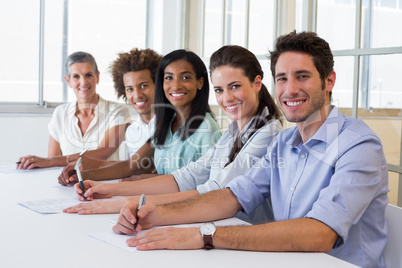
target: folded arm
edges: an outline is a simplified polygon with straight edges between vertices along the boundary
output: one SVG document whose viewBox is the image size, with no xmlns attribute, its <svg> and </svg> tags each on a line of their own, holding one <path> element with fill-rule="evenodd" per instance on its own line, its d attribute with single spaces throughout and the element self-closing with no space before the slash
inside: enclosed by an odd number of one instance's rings
<svg viewBox="0 0 402 268">
<path fill-rule="evenodd" d="M 48 157 L 40 157 L 33 155 L 24 156 L 19 159 L 19 163 L 17 166 L 18 169 L 24 169 L 43 168 L 59 166 L 62 167 L 67 166 L 68 164 L 77 160 L 79 156 L 79 153 L 70 155 L 62 155 L 60 144 L 50 135 L 48 149 Z M 105 160 L 109 157 L 117 150 L 124 138 L 125 131 L 126 125 L 119 125 L 111 128 L 107 131 L 104 138 L 100 143 L 97 149 L 86 152 L 86 156 L 94 158 L 99 159 L 99 165 L 111 164 L 111 162 Z M 106 162 L 101 163 L 104 159 Z"/>
<path fill-rule="evenodd" d="M 148 173 L 152 173 L 154 170 L 153 162 L 154 148 L 150 142 L 147 142 L 128 160 L 116 162 L 106 166 L 100 168 L 87 170 L 82 173 L 84 179 L 97 180 L 117 179 L 140 174 Z"/>
<path fill-rule="evenodd" d="M 43 168 L 59 166 L 66 166 L 68 163 L 68 156 L 63 156 L 61 151 L 60 144 L 51 136 L 49 137 L 48 152 L 48 157 L 39 157 L 34 155 L 30 155 L 24 156 L 19 158 L 17 166 L 17 169 L 24 169 Z"/>
<path fill-rule="evenodd" d="M 103 160 L 107 159 L 117 150 L 124 139 L 125 135 L 125 130 L 127 125 L 123 124 L 124 125 L 119 125 L 112 127 L 108 130 L 106 132 L 104 137 L 99 144 L 97 149 L 86 152 L 87 156 Z"/>
</svg>

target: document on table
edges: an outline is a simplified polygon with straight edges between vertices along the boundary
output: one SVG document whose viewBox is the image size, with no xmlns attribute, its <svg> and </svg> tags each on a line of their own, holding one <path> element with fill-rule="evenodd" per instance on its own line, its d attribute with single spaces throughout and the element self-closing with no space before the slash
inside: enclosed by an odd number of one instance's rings
<svg viewBox="0 0 402 268">
<path fill-rule="evenodd" d="M 27 208 L 37 212 L 39 213 L 46 214 L 59 213 L 63 212 L 63 209 L 77 204 L 81 202 L 76 198 L 67 198 L 63 199 L 48 199 L 38 200 L 24 201 L 17 203 Z"/>
<path fill-rule="evenodd" d="M 110 231 L 98 233 L 94 233 L 88 234 L 89 236 L 102 241 L 118 247 L 127 251 L 132 252 L 137 251 L 135 247 L 131 247 L 127 246 L 126 240 L 132 237 L 132 235 L 121 235 L 117 234 L 110 230 Z M 250 224 L 239 219 L 235 218 L 228 219 L 220 220 L 214 222 L 216 226 L 224 226 L 245 225 L 250 225 Z M 192 227 L 200 227 L 203 223 L 195 223 L 193 224 L 188 224 L 178 225 L 166 226 L 154 227 L 156 228 L 177 227 L 181 228 Z M 144 230 L 139 233 L 147 232 L 149 230 Z"/>
<path fill-rule="evenodd" d="M 127 235 L 118 235 L 111 230 L 107 232 L 106 232 L 91 234 L 87 234 L 90 236 L 94 238 L 110 244 L 116 246 L 120 248 L 128 251 L 131 252 L 137 251 L 135 247 L 131 247 L 127 246 L 126 240 L 133 236 Z"/>
</svg>

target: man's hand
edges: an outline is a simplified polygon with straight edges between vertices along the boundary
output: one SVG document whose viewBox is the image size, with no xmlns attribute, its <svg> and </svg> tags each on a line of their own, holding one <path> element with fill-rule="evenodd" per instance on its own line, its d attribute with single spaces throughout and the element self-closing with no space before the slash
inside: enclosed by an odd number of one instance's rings
<svg viewBox="0 0 402 268">
<path fill-rule="evenodd" d="M 70 165 L 70 164 L 65 167 L 64 167 L 62 172 L 61 173 L 58 178 L 59 183 L 65 186 L 71 186 L 75 184 L 78 180 L 75 169 L 74 170 L 74 165 Z"/>
<path fill-rule="evenodd" d="M 150 228 L 156 224 L 157 215 L 157 211 L 156 206 L 152 204 L 148 204 L 141 207 L 140 211 L 137 211 L 139 199 L 134 201 L 129 202 L 121 209 L 117 224 L 113 227 L 113 231 L 118 234 L 134 234 L 141 230 Z M 135 219 L 138 212 L 139 223 L 138 221 L 137 229 L 134 232 L 134 224 L 137 220 Z"/>
<path fill-rule="evenodd" d="M 126 241 L 128 246 L 136 247 L 139 250 L 169 249 L 199 249 L 203 248 L 204 244 L 201 233 L 199 228 L 183 228 L 168 227 L 164 228 L 155 228 L 128 239 Z"/>
</svg>

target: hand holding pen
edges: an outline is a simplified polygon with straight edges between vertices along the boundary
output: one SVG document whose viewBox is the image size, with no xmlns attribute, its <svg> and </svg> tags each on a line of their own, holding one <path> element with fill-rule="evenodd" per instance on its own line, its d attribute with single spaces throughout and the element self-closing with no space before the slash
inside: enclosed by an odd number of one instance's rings
<svg viewBox="0 0 402 268">
<path fill-rule="evenodd" d="M 137 201 L 137 197 L 129 201 L 121 208 L 119 217 L 117 223 L 113 227 L 113 231 L 118 234 L 123 234 L 132 235 L 138 233 L 138 229 L 144 230 L 152 227 L 158 225 L 158 215 L 157 206 L 151 202 L 145 205 L 145 194 L 141 201 Z M 141 221 L 141 228 L 136 228 L 138 227 L 139 217 Z M 141 212 L 141 218 L 138 216 Z"/>
<path fill-rule="evenodd" d="M 51 167 L 52 165 L 52 160 L 49 158 L 44 158 L 33 155 L 28 155 L 23 157 L 22 157 L 16 162 L 17 166 L 16 168 L 19 169 L 27 169 L 40 168 L 44 168 Z"/>
<path fill-rule="evenodd" d="M 76 171 L 80 186 L 82 191 L 82 195 L 84 198 L 85 201 L 86 199 L 85 193 L 85 189 L 84 187 L 81 173 L 80 168 L 80 166 L 82 162 L 82 158 L 80 157 L 77 162 L 74 168 Z"/>
<path fill-rule="evenodd" d="M 60 175 L 59 174 L 58 180 L 60 184 L 66 186 L 70 186 L 74 185 L 77 181 L 78 180 L 78 176 L 75 168 L 77 165 L 78 158 L 81 158 L 88 149 L 84 149 L 80 154 L 76 154 L 69 156 L 67 156 L 69 164 L 63 168 L 63 170 Z M 83 159 L 80 160 L 83 161 Z"/>
<path fill-rule="evenodd" d="M 85 148 L 79 155 L 79 156 L 83 156 L 85 153 L 86 152 L 88 151 L 88 148 Z"/>
<path fill-rule="evenodd" d="M 139 209 L 144 205 L 145 205 L 146 198 L 145 194 L 142 194 L 139 201 L 137 212 L 135 216 L 136 222 L 135 220 L 134 227 L 134 231 L 136 230 L 138 223 L 139 219 L 138 214 Z"/>
</svg>

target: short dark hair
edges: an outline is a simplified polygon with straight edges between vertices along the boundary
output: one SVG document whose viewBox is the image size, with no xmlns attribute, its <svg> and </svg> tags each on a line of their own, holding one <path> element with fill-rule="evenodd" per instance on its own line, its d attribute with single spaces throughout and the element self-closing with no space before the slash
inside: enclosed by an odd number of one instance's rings
<svg viewBox="0 0 402 268">
<path fill-rule="evenodd" d="M 197 90 L 196 96 L 192 102 L 189 116 L 186 120 L 184 125 L 180 130 L 179 136 L 181 140 L 184 140 L 193 134 L 198 128 L 203 121 L 207 112 L 211 113 L 211 111 L 208 103 L 209 97 L 209 83 L 207 69 L 202 59 L 193 52 L 182 49 L 178 49 L 170 53 L 163 57 L 156 73 L 155 92 L 155 109 L 156 123 L 155 132 L 153 137 L 155 144 L 160 146 L 164 144 L 169 128 L 170 123 L 176 112 L 175 108 L 166 97 L 163 88 L 165 68 L 170 64 L 179 60 L 185 60 L 193 66 L 197 80 L 203 78 L 204 82 L 201 90 Z"/>
<path fill-rule="evenodd" d="M 109 69 L 111 73 L 113 80 L 115 91 L 118 98 L 123 97 L 124 100 L 127 100 L 123 78 L 124 74 L 131 72 L 135 72 L 145 70 L 149 70 L 153 81 L 155 84 L 155 77 L 156 71 L 162 58 L 158 53 L 151 49 L 141 49 L 135 48 L 126 53 L 119 53 L 117 59 L 110 65 Z"/>
<path fill-rule="evenodd" d="M 67 58 L 65 68 L 66 76 L 69 77 L 70 77 L 70 68 L 72 64 L 77 63 L 82 63 L 87 62 L 91 64 L 93 68 L 95 75 L 97 75 L 99 71 L 94 57 L 89 53 L 80 51 L 70 54 Z"/>
<path fill-rule="evenodd" d="M 210 65 L 209 67 L 211 75 L 215 69 L 221 66 L 228 66 L 241 69 L 250 82 L 253 82 L 258 74 L 263 80 L 264 73 L 258 60 L 254 54 L 245 48 L 235 45 L 226 45 L 214 52 L 210 58 Z M 272 97 L 269 93 L 265 85 L 262 82 L 262 87 L 259 93 L 258 100 L 259 98 L 259 106 L 256 115 L 261 115 L 266 106 L 269 111 L 269 115 L 264 118 L 260 116 L 255 117 L 256 122 L 253 132 L 248 136 L 250 137 L 259 129 L 265 125 L 270 120 L 274 118 L 279 119 L 281 118 L 281 114 Z M 234 161 L 234 160 L 244 145 L 239 135 L 233 145 L 227 165 Z"/>
<path fill-rule="evenodd" d="M 272 75 L 275 79 L 275 70 L 276 64 L 280 55 L 286 52 L 292 51 L 305 53 L 309 55 L 313 58 L 313 62 L 320 75 L 322 83 L 322 87 L 325 88 L 325 80 L 333 70 L 334 64 L 333 55 L 330 48 L 329 44 L 323 39 L 319 37 L 316 33 L 312 32 L 304 32 L 296 33 L 296 31 L 292 31 L 291 33 L 281 36 L 277 38 L 275 46 L 275 50 L 271 51 L 269 57 L 271 62 L 270 65 Z"/>
</svg>

